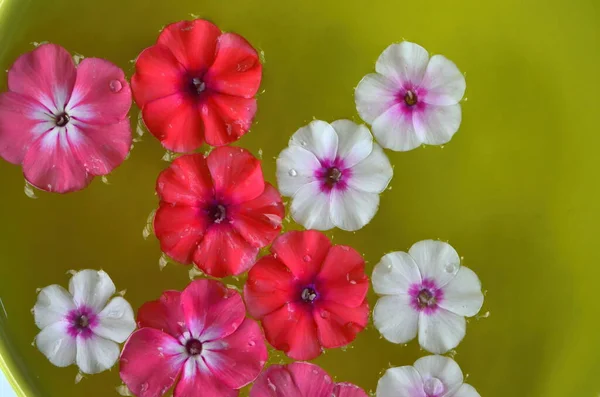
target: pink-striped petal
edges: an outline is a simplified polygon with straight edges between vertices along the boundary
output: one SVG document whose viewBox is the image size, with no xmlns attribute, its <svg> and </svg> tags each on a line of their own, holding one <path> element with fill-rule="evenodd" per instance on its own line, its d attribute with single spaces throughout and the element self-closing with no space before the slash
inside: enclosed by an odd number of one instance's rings
<svg viewBox="0 0 600 397">
<path fill-rule="evenodd" d="M 178 339 L 187 328 L 185 326 L 185 319 L 181 303 L 181 292 L 177 291 L 164 291 L 159 300 L 147 302 L 138 309 L 137 321 L 139 328 L 153 328 L 164 332 Z"/>
<path fill-rule="evenodd" d="M 334 384 L 327 372 L 318 366 L 313 364 L 301 362 L 296 362 L 287 366 L 288 371 L 290 372 L 302 396 L 307 397 L 330 397 L 333 392 Z"/>
<path fill-rule="evenodd" d="M 368 397 L 367 393 L 361 388 L 353 384 L 347 383 L 337 383 L 334 389 L 333 397 Z"/>
<path fill-rule="evenodd" d="M 250 392 L 250 397 L 304 397 L 300 392 L 291 373 L 287 368 L 287 366 L 277 365 L 271 365 L 264 371 L 262 373 L 254 383 Z"/>
<path fill-rule="evenodd" d="M 200 356 L 190 358 L 186 361 L 182 375 L 174 391 L 174 397 L 196 397 L 200 396 L 221 397 L 237 397 L 240 391 L 230 388 L 216 377 L 212 373 Z"/>
</svg>

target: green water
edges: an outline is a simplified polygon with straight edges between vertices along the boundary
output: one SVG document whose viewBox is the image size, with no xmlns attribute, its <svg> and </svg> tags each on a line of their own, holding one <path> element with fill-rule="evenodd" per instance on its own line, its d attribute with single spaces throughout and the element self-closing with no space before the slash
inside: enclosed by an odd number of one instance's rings
<svg viewBox="0 0 600 397">
<path fill-rule="evenodd" d="M 482 313 L 490 310 L 490 318 L 469 321 L 466 338 L 459 346 L 455 358 L 483 397 L 527 396 L 554 397 L 599 395 L 600 305 L 597 297 L 600 263 L 597 240 L 600 217 L 600 191 L 598 187 L 600 27 L 598 0 L 404 1 L 393 0 L 349 1 L 188 0 L 173 2 L 153 0 L 107 0 L 100 2 L 73 0 L 0 0 L 0 70 L 8 69 L 19 54 L 32 49 L 30 42 L 48 40 L 84 55 L 108 58 L 131 75 L 136 54 L 154 42 L 161 26 L 196 14 L 216 22 L 223 30 L 239 32 L 265 53 L 264 79 L 256 124 L 239 143 L 256 154 L 262 149 L 266 178 L 275 183 L 275 158 L 286 145 L 290 135 L 314 117 L 330 121 L 340 118 L 357 118 L 352 91 L 362 76 L 372 71 L 378 54 L 389 44 L 404 38 L 450 58 L 468 75 L 461 130 L 446 147 L 423 147 L 408 153 L 387 152 L 396 169 L 391 189 L 383 194 L 379 213 L 369 225 L 355 234 L 335 231 L 334 242 L 353 246 L 366 256 L 369 272 L 385 252 L 407 249 L 412 243 L 425 238 L 447 239 L 464 257 L 464 264 L 476 271 L 488 292 Z M 34 397 L 117 396 L 114 388 L 120 384 L 117 370 L 90 377 L 75 385 L 76 368 L 56 369 L 30 344 L 38 331 L 29 311 L 36 299 L 36 288 L 55 283 L 67 285 L 67 269 L 104 268 L 136 309 L 145 301 L 157 298 L 164 289 L 182 289 L 189 281 L 187 268 L 171 265 L 159 272 L 160 249 L 154 236 L 145 241 L 141 235 L 149 213 L 158 205 L 153 188 L 157 174 L 167 166 L 159 142 L 148 136 L 132 150 L 131 157 L 108 178 L 110 186 L 97 179 L 84 191 L 63 196 L 39 193 L 37 201 L 24 196 L 21 169 L 0 161 L 0 253 L 0 295 L 8 317 L 0 313 L 1 333 L 12 354 L 8 359 L 17 375 L 25 377 Z M 371 325 L 347 351 L 334 350 L 315 360 L 340 381 L 350 381 L 372 391 L 384 368 L 411 364 L 423 354 L 415 340 L 406 347 L 385 342 Z M 6 77 L 0 77 L 0 89 L 6 89 Z"/>
</svg>

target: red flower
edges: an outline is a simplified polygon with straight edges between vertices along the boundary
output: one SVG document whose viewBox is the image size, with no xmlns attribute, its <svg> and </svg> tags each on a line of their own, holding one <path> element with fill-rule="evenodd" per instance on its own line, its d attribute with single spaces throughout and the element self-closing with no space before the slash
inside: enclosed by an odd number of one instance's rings
<svg viewBox="0 0 600 397">
<path fill-rule="evenodd" d="M 330 348 L 341 347 L 353 341 L 358 333 L 364 329 L 368 321 L 369 311 L 366 295 L 369 287 L 369 281 L 364 271 L 364 260 L 358 252 L 348 246 L 333 246 L 324 234 L 313 230 L 288 232 L 276 239 L 271 248 L 273 254 L 260 259 L 250 271 L 244 289 L 244 295 L 250 315 L 261 320 L 268 341 L 277 349 L 282 350 L 290 357 L 297 360 L 309 360 L 321 355 L 321 347 Z"/>
<path fill-rule="evenodd" d="M 280 195 L 274 187 L 264 181 L 260 161 L 244 149 L 235 147 L 221 147 L 213 150 L 206 158 L 200 154 L 186 155 L 178 158 L 158 176 L 156 189 L 161 201 L 154 220 L 154 231 L 160 242 L 162 251 L 179 262 L 186 264 L 193 262 L 202 270 L 212 276 L 221 277 L 243 273 L 253 264 L 260 248 L 269 245 L 280 232 L 284 209 Z"/>
<path fill-rule="evenodd" d="M 260 85 L 262 69 L 256 50 L 241 36 L 231 33 L 222 33 L 216 25 L 204 20 L 176 22 L 166 27 L 159 36 L 156 44 L 144 50 L 136 60 L 136 71 L 131 80 L 135 102 L 142 110 L 143 119 L 150 132 L 159 139 L 165 148 L 178 152 L 191 152 L 201 146 L 205 140 L 211 146 L 221 146 L 237 140 L 249 130 L 256 112 L 256 101 L 254 97 Z"/>
<path fill-rule="evenodd" d="M 138 324 L 140 328 L 130 336 L 123 349 L 120 361 L 120 376 L 129 389 L 138 397 L 160 397 L 175 384 L 174 397 L 210 396 L 215 397 L 234 397 L 239 395 L 238 390 L 254 380 L 260 373 L 267 358 L 267 351 L 262 333 L 257 323 L 245 317 L 245 309 L 242 299 L 236 291 L 226 288 L 218 281 L 202 279 L 192 282 L 182 291 L 165 291 L 159 300 L 145 303 L 138 311 Z"/>
</svg>

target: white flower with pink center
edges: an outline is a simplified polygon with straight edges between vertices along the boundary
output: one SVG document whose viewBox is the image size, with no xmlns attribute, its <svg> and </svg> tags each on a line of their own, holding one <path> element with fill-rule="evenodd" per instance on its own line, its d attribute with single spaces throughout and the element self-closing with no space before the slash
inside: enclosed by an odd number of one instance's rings
<svg viewBox="0 0 600 397">
<path fill-rule="evenodd" d="M 435 55 L 430 58 L 428 53 L 422 46 L 405 41 L 398 44 L 392 44 L 381 54 L 376 64 L 376 73 L 366 75 L 358 85 L 355 91 L 355 100 L 358 112 L 363 120 L 371 124 L 373 133 L 381 145 L 385 148 L 397 151 L 409 151 L 422 144 L 439 145 L 447 143 L 457 131 L 461 122 L 461 108 L 459 102 L 463 97 L 466 87 L 465 78 L 453 62 L 441 55 Z"/>
<path fill-rule="evenodd" d="M 419 358 L 412 366 L 397 367 L 388 369 L 380 379 L 377 386 L 376 397 L 395 397 L 399 396 L 406 397 L 481 397 L 473 386 L 465 383 L 463 374 L 458 364 L 453 360 L 447 357 L 436 355 Z"/>
<path fill-rule="evenodd" d="M 316 120 L 301 128 L 291 137 L 288 148 L 282 151 L 277 160 L 277 178 L 280 192 L 285 196 L 292 197 L 291 212 L 293 219 L 308 229 L 326 230 L 336 227 L 349 231 L 358 230 L 370 222 L 379 208 L 379 194 L 385 190 L 391 180 L 393 171 L 388 159 L 379 145 L 373 142 L 373 138 L 367 127 L 348 120 L 337 120 L 330 124 L 320 120 Z"/>
<path fill-rule="evenodd" d="M 95 374 L 111 368 L 116 362 L 120 353 L 119 343 L 123 343 L 136 327 L 132 307 L 121 295 L 108 300 L 115 294 L 115 285 L 105 271 L 83 270 L 74 274 L 69 283 L 69 291 L 58 285 L 51 285 L 41 289 L 33 310 L 36 325 L 42 330 L 35 338 L 36 347 L 57 367 L 65 367 L 76 363 L 82 373 Z"/>
<path fill-rule="evenodd" d="M 459 256 L 452 246 L 441 241 L 426 240 L 413 244 L 408 253 L 394 252 L 385 255 L 373 270 L 372 281 L 375 292 L 381 296 L 374 309 L 373 317 L 375 326 L 386 339 L 394 343 L 406 343 L 418 336 L 420 346 L 429 352 L 442 354 L 456 347 L 464 337 L 466 332 L 466 317 L 471 317 L 477 314 L 481 308 L 484 300 L 479 279 L 473 271 L 461 265 Z"/>
</svg>

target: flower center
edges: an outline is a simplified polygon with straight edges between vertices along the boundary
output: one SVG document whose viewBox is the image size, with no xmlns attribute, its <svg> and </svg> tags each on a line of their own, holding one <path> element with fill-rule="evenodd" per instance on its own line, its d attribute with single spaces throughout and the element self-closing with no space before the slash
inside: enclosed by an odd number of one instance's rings
<svg viewBox="0 0 600 397">
<path fill-rule="evenodd" d="M 328 168 L 325 174 L 325 183 L 330 187 L 332 187 L 341 180 L 342 176 L 342 171 L 335 167 Z"/>
<path fill-rule="evenodd" d="M 62 112 L 64 113 L 58 114 L 60 115 L 55 116 L 55 122 L 56 126 L 61 127 L 65 126 L 70 120 L 70 116 L 66 113 Z"/>
<path fill-rule="evenodd" d="M 318 295 L 316 291 L 312 288 L 311 287 L 307 287 L 302 290 L 301 294 L 301 298 L 304 302 L 308 303 L 312 303 L 313 302 L 317 299 Z"/>
<path fill-rule="evenodd" d="M 186 342 L 186 346 L 185 346 L 187 353 L 191 356 L 200 355 L 203 349 L 202 343 L 199 340 L 195 339 L 191 339 Z"/>
<path fill-rule="evenodd" d="M 444 386 L 442 382 L 437 378 L 429 378 L 431 379 L 427 379 L 424 383 L 423 389 L 425 393 L 428 397 L 437 397 L 441 395 L 444 391 Z"/>
<path fill-rule="evenodd" d="M 225 220 L 227 215 L 227 211 L 225 206 L 221 204 L 217 204 L 208 209 L 210 219 L 214 222 L 213 223 L 219 224 Z"/>
<path fill-rule="evenodd" d="M 83 314 L 76 319 L 75 324 L 79 329 L 83 329 L 88 327 L 90 323 L 90 321 L 87 315 Z"/>
<path fill-rule="evenodd" d="M 423 289 L 418 293 L 417 298 L 417 305 L 421 308 L 425 308 L 434 306 L 437 304 L 435 295 L 428 289 Z"/>
<path fill-rule="evenodd" d="M 190 90 L 198 95 L 202 93 L 206 88 L 206 84 L 200 78 L 196 77 L 195 77 L 191 79 L 190 88 Z"/>
<path fill-rule="evenodd" d="M 417 104 L 418 98 L 416 94 L 413 91 L 409 90 L 408 90 L 404 96 L 404 102 L 409 106 L 413 106 Z"/>
</svg>

